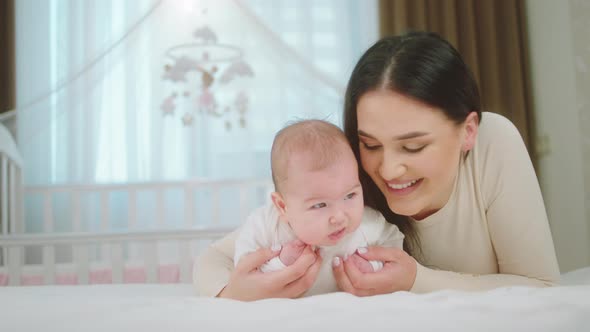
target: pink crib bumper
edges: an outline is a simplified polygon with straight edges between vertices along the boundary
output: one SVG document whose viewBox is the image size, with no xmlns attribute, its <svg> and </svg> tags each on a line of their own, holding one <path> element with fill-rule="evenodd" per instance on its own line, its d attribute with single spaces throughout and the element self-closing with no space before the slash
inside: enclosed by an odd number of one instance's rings
<svg viewBox="0 0 590 332">
<path fill-rule="evenodd" d="M 161 265 L 157 267 L 157 283 L 180 283 L 180 266 L 177 264 L 169 264 L 165 265 Z M 147 283 L 147 272 L 145 267 L 126 267 L 123 271 L 123 283 Z M 89 272 L 88 284 L 109 284 L 113 283 L 113 273 L 112 269 L 96 269 Z M 74 273 L 62 273 L 55 276 L 55 285 L 79 285 L 78 276 Z M 45 284 L 43 275 L 22 275 L 20 278 L 20 285 L 24 286 L 43 285 Z M 0 273 L 0 286 L 8 286 L 10 281 L 8 275 Z"/>
</svg>

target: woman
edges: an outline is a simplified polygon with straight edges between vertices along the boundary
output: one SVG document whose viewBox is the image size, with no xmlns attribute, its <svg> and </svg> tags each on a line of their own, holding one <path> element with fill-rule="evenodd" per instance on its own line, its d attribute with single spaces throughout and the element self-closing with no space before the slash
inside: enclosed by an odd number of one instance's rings
<svg viewBox="0 0 590 332">
<path fill-rule="evenodd" d="M 385 261 L 384 268 L 376 273 L 360 273 L 351 259 L 334 261 L 333 268 L 338 285 L 342 290 L 359 296 L 389 293 L 396 291 L 428 292 L 443 289 L 482 290 L 511 285 L 548 286 L 557 282 L 559 272 L 541 192 L 525 146 L 515 127 L 505 118 L 496 114 L 481 112 L 479 92 L 473 76 L 455 49 L 447 42 L 435 34 L 418 32 L 383 39 L 367 50 L 356 65 L 348 85 L 345 102 L 344 129 L 359 162 L 366 204 L 379 210 L 389 222 L 395 223 L 406 236 L 405 250 L 375 247 L 361 249 L 358 254 L 365 259 Z M 195 277 L 202 294 L 241 299 L 254 299 L 268 297 L 294 297 L 303 293 L 313 283 L 321 258 L 310 252 L 281 274 L 259 274 L 255 269 L 275 254 L 267 249 L 253 253 L 232 272 L 233 239 L 231 235 L 216 243 L 202 258 Z"/>
</svg>

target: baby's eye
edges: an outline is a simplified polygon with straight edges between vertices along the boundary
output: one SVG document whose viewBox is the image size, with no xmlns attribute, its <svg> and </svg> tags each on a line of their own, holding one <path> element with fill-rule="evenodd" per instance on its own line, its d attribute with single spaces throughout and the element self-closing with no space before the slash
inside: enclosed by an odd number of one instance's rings
<svg viewBox="0 0 590 332">
<path fill-rule="evenodd" d="M 358 194 L 355 192 L 351 192 L 353 193 L 348 193 L 350 194 L 346 195 L 345 199 L 348 200 L 353 198 Z"/>
<path fill-rule="evenodd" d="M 318 209 L 323 208 L 327 206 L 326 203 L 319 203 L 314 205 L 310 208 L 313 209 Z"/>
</svg>

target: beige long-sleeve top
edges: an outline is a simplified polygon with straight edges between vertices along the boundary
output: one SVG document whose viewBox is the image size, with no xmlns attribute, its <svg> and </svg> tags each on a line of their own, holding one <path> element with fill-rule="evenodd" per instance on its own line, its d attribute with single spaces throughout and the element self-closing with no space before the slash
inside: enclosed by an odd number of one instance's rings
<svg viewBox="0 0 590 332">
<path fill-rule="evenodd" d="M 466 158 L 462 159 L 451 196 L 445 206 L 434 214 L 420 221 L 414 221 L 421 241 L 421 252 L 415 281 L 411 291 L 420 293 L 446 289 L 469 290 L 483 290 L 512 285 L 537 286 L 549 286 L 558 282 L 559 270 L 541 192 L 533 167 L 522 139 L 513 124 L 501 115 L 483 112 L 476 145 Z M 201 295 L 216 296 L 227 283 L 232 269 L 235 237 L 235 232 L 213 244 L 196 262 L 194 277 L 195 285 Z"/>
</svg>

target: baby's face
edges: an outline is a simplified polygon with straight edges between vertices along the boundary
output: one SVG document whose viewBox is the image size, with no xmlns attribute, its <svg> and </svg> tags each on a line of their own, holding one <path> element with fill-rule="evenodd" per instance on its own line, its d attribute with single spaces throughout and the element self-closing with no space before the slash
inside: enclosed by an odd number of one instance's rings
<svg viewBox="0 0 590 332">
<path fill-rule="evenodd" d="M 353 232 L 359 227 L 362 217 L 364 206 L 362 188 L 359 181 L 357 164 L 352 151 L 346 151 L 340 158 L 324 169 L 318 170 L 309 170 L 304 156 L 291 162 L 288 171 L 288 178 L 285 182 L 284 198 L 285 208 L 281 218 L 289 224 L 299 239 L 309 245 L 328 246 L 335 245 L 348 234 Z"/>
</svg>

